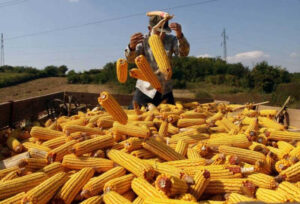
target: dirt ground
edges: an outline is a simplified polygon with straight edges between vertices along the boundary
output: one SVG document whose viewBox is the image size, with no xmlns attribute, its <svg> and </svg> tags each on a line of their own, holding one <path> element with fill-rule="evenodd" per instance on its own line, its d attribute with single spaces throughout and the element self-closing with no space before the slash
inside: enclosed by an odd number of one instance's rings
<svg viewBox="0 0 300 204">
<path fill-rule="evenodd" d="M 111 93 L 117 93 L 117 90 L 111 85 L 84 84 L 68 84 L 66 78 L 56 77 L 47 78 L 39 79 L 31 81 L 14 86 L 6 87 L 0 89 L 0 103 L 12 100 L 16 100 L 28 98 L 52 93 L 57 92 L 67 91 L 76 92 L 99 93 L 104 90 L 108 91 Z M 194 98 L 194 94 L 188 90 L 174 90 L 174 96 L 179 97 Z"/>
</svg>

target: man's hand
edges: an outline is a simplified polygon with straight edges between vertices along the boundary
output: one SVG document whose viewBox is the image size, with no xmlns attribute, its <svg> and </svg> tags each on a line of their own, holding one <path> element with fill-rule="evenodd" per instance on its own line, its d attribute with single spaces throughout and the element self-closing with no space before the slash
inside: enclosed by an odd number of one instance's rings
<svg viewBox="0 0 300 204">
<path fill-rule="evenodd" d="M 130 39 L 130 43 L 129 46 L 131 50 L 135 50 L 135 49 L 137 45 L 137 44 L 141 43 L 144 39 L 144 37 L 142 33 L 136 33 L 132 35 Z"/>
<path fill-rule="evenodd" d="M 181 38 L 182 36 L 182 29 L 180 24 L 173 22 L 175 23 L 172 23 L 169 25 L 170 29 L 176 32 L 176 34 L 177 38 Z"/>
</svg>

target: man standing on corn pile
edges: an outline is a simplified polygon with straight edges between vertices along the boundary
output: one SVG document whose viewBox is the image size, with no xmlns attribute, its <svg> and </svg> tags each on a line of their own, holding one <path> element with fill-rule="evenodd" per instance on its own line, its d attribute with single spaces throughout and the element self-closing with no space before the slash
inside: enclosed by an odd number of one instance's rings
<svg viewBox="0 0 300 204">
<path fill-rule="evenodd" d="M 129 45 L 125 50 L 125 55 L 128 61 L 129 62 L 134 63 L 135 58 L 140 55 L 144 55 L 161 83 L 163 92 L 161 93 L 151 86 L 149 82 L 138 79 L 136 84 L 136 88 L 137 88 L 133 97 L 133 101 L 137 103 L 140 106 L 146 106 L 149 102 L 157 106 L 163 101 L 170 104 L 174 104 L 174 99 L 172 91 L 172 84 L 171 80 L 167 80 L 164 78 L 162 73 L 160 73 L 152 52 L 149 45 L 148 40 L 153 27 L 160 22 L 164 18 L 158 15 L 150 16 L 148 29 L 149 33 L 145 35 L 141 33 L 136 33 L 131 36 Z M 172 55 L 179 56 L 186 56 L 189 54 L 190 46 L 182 31 L 181 25 L 177 23 L 171 23 L 169 27 L 167 20 L 162 29 L 154 30 L 154 34 L 160 35 L 162 41 L 167 54 L 170 60 L 172 59 Z M 172 29 L 174 32 L 175 30 L 176 36 L 170 34 Z"/>
</svg>

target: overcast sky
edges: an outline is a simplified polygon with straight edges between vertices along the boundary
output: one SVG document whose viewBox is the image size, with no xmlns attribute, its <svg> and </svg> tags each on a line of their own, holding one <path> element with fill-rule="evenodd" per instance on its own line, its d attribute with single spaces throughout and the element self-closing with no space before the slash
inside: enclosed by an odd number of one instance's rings
<svg viewBox="0 0 300 204">
<path fill-rule="evenodd" d="M 191 45 L 190 56 L 223 56 L 223 49 L 221 45 L 221 33 L 224 27 L 229 38 L 227 42 L 229 62 L 241 62 L 251 67 L 259 61 L 266 60 L 271 64 L 285 67 L 292 72 L 300 72 L 300 0 L 187 0 L 153 0 L 149 1 L 143 0 L 15 0 L 0 0 L 0 33 L 4 33 L 5 43 L 5 63 L 11 65 L 24 65 L 42 68 L 47 65 L 66 65 L 71 69 L 78 71 L 94 68 L 100 68 L 106 63 L 124 56 L 124 50 L 129 41 L 130 35 L 136 32 L 147 32 L 148 18 L 143 14 L 148 11 L 169 8 L 169 12 L 176 15 L 172 21 L 182 24 L 183 32 Z M 43 32 L 49 30 L 54 32 Z"/>
</svg>

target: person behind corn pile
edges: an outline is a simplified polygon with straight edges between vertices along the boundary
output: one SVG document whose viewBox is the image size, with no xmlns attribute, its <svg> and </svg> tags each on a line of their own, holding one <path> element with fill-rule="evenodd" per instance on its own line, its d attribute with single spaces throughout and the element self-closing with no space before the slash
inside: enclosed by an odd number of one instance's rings
<svg viewBox="0 0 300 204">
<path fill-rule="evenodd" d="M 170 104 L 175 104 L 174 99 L 172 91 L 172 83 L 170 80 L 166 81 L 162 75 L 163 74 L 158 71 L 158 67 L 148 43 L 148 40 L 153 27 L 163 18 L 159 16 L 151 16 L 149 20 L 149 25 L 148 27 L 149 33 L 145 35 L 141 33 L 136 33 L 131 36 L 129 44 L 125 50 L 125 55 L 128 62 L 133 63 L 136 57 L 140 55 L 144 55 L 155 73 L 162 84 L 163 92 L 162 94 L 152 87 L 149 82 L 138 79 L 136 83 L 136 89 L 133 98 L 133 103 L 134 101 L 140 106 L 146 106 L 149 102 L 157 106 L 163 101 Z M 170 60 L 171 60 L 173 54 L 176 56 L 186 56 L 189 54 L 190 46 L 182 31 L 181 25 L 177 23 L 171 23 L 169 27 L 168 20 L 164 25 L 163 29 L 155 30 L 154 34 L 159 34 L 162 32 L 161 38 L 167 54 Z M 170 34 L 172 29 L 174 32 L 175 30 L 176 36 Z"/>
</svg>

